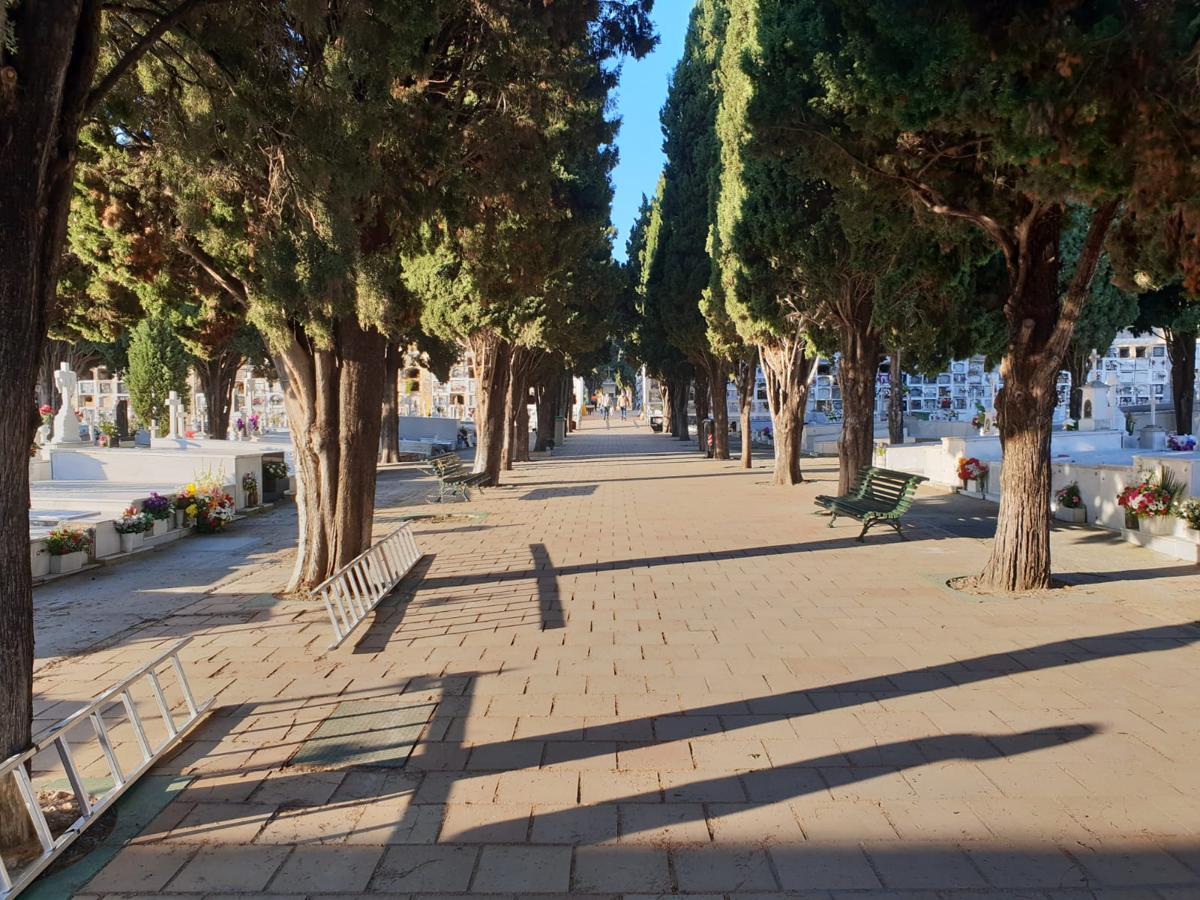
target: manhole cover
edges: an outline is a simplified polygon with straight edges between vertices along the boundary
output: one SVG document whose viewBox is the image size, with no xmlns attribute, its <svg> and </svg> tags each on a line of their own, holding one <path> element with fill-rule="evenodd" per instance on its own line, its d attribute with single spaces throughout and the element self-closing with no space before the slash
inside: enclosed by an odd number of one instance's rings
<svg viewBox="0 0 1200 900">
<path fill-rule="evenodd" d="M 326 768 L 341 768 L 353 766 L 401 767 L 405 765 L 436 705 L 432 703 L 411 703 L 398 698 L 350 700 L 338 705 L 333 712 L 301 747 L 292 760 L 293 765 Z"/>
</svg>

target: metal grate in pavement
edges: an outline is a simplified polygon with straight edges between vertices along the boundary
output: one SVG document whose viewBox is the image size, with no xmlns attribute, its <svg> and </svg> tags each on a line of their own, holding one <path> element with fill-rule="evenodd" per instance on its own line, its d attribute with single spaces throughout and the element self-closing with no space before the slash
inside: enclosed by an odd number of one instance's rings
<svg viewBox="0 0 1200 900">
<path fill-rule="evenodd" d="M 348 701 L 338 705 L 330 716 L 317 728 L 292 759 L 293 765 L 317 768 L 341 768 L 353 766 L 368 766 L 398 768 L 405 765 L 436 705 L 432 703 L 413 703 L 398 696 L 393 698 L 364 699 Z"/>
</svg>

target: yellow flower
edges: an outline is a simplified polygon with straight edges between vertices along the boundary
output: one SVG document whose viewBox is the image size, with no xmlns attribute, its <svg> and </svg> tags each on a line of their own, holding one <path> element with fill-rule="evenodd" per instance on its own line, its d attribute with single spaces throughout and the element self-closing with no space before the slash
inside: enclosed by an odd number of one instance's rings
<svg viewBox="0 0 1200 900">
<path fill-rule="evenodd" d="M 189 505 L 186 509 L 187 515 L 194 518 L 197 513 L 197 507 L 194 503 Z"/>
</svg>

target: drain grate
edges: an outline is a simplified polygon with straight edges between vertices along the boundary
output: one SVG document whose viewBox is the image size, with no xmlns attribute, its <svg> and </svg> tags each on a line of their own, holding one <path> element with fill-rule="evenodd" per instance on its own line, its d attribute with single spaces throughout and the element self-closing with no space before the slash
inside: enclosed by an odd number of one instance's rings
<svg viewBox="0 0 1200 900">
<path fill-rule="evenodd" d="M 368 766 L 398 768 L 405 765 L 435 707 L 435 703 L 411 703 L 398 697 L 347 701 L 337 706 L 332 713 L 303 744 L 292 760 L 293 765 L 317 768 L 343 768 L 353 766 Z"/>
</svg>

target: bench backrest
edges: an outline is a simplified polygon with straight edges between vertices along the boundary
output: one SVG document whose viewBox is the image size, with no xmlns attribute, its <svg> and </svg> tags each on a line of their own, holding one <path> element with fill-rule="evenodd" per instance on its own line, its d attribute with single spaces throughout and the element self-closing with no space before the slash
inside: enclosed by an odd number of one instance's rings
<svg viewBox="0 0 1200 900">
<path fill-rule="evenodd" d="M 891 505 L 894 512 L 903 513 L 909 509 L 914 499 L 917 486 L 928 478 L 903 472 L 871 467 L 866 476 L 866 480 L 861 498 Z"/>
<path fill-rule="evenodd" d="M 465 470 L 461 459 L 456 453 L 447 453 L 432 458 L 430 462 L 435 471 L 442 476 L 446 476 L 460 474 Z"/>
</svg>

